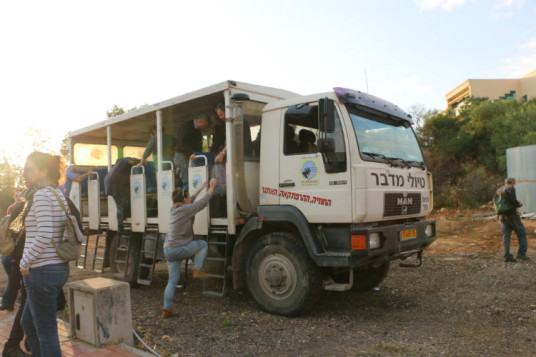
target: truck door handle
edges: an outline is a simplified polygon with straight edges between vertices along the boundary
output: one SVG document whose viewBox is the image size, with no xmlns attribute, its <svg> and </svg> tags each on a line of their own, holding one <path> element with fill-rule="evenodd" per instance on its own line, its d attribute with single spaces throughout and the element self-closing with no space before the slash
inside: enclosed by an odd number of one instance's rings
<svg viewBox="0 0 536 357">
<path fill-rule="evenodd" d="M 283 182 L 285 183 L 281 183 L 280 182 L 279 187 L 294 187 L 295 185 L 295 183 L 293 182 Z"/>
</svg>

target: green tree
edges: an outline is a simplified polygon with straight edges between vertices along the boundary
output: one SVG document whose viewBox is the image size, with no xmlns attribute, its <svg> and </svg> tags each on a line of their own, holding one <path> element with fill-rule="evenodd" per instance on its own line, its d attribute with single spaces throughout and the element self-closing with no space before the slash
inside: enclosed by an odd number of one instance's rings
<svg viewBox="0 0 536 357">
<path fill-rule="evenodd" d="M 451 110 L 426 118 L 423 126 L 422 137 L 426 139 L 426 155 L 429 168 L 434 174 L 435 189 L 437 201 L 458 205 L 475 206 L 492 194 L 493 184 L 506 174 L 506 149 L 518 146 L 536 144 L 536 99 L 522 103 L 512 100 L 504 100 L 491 102 L 485 98 L 468 98 L 457 114 Z M 490 193 L 485 187 L 489 187 Z"/>
<path fill-rule="evenodd" d="M 126 113 L 126 112 L 123 108 L 119 107 L 116 105 L 115 105 L 108 111 L 106 111 L 106 114 L 108 118 L 110 118 Z"/>
<path fill-rule="evenodd" d="M 4 156 L 0 162 L 0 216 L 4 215 L 8 207 L 13 201 L 13 193 L 17 183 L 19 174 L 17 169 L 13 169 L 6 157 Z"/>
</svg>

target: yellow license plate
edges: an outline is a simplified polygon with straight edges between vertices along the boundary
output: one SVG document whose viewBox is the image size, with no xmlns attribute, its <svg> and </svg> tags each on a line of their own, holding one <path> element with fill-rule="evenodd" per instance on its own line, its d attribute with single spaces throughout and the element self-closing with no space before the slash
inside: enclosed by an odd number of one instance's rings
<svg viewBox="0 0 536 357">
<path fill-rule="evenodd" d="M 417 238 L 417 229 L 407 229 L 409 230 L 404 230 L 400 232 L 400 238 L 402 241 L 405 240 L 413 239 Z"/>
</svg>

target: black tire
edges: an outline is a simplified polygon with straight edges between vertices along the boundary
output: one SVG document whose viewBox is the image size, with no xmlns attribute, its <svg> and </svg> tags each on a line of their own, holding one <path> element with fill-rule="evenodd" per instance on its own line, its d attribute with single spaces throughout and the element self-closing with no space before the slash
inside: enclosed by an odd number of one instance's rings
<svg viewBox="0 0 536 357">
<path fill-rule="evenodd" d="M 322 287 L 322 282 L 319 268 L 314 264 L 302 242 L 293 234 L 277 232 L 265 235 L 254 243 L 251 250 L 245 266 L 246 282 L 249 291 L 252 297 L 263 310 L 270 313 L 287 316 L 295 316 L 304 312 L 314 304 Z"/>
<path fill-rule="evenodd" d="M 387 260 L 378 265 L 372 265 L 363 270 L 357 271 L 354 272 L 354 284 L 352 288 L 353 291 L 364 292 L 371 290 L 379 285 L 386 277 L 388 273 L 390 265 L 390 262 Z"/>
<path fill-rule="evenodd" d="M 135 236 L 132 233 L 130 237 L 131 243 L 130 254 L 128 260 L 128 266 L 125 274 L 125 264 L 116 262 L 116 256 L 118 260 L 126 260 L 126 252 L 119 251 L 117 255 L 116 254 L 117 248 L 119 244 L 119 234 L 115 233 L 111 246 L 110 254 L 111 270 L 114 278 L 129 283 L 131 287 L 137 286 L 138 271 L 140 262 L 141 238 Z M 121 243 L 121 247 L 127 248 L 127 243 L 125 237 Z"/>
</svg>

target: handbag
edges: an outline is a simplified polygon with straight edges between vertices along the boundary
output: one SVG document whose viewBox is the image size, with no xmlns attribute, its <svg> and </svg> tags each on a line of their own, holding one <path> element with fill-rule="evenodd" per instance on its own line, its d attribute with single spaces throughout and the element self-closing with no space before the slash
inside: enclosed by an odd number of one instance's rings
<svg viewBox="0 0 536 357">
<path fill-rule="evenodd" d="M 64 204 L 56 190 L 50 188 L 49 190 L 54 194 L 66 216 L 65 226 L 62 239 L 58 245 L 53 239 L 52 243 L 56 249 L 60 258 L 65 261 L 76 260 L 80 254 L 81 244 L 85 241 L 85 237 L 79 227 L 78 222 L 75 216 L 71 214 Z"/>
<path fill-rule="evenodd" d="M 15 246 L 15 242 L 12 237 L 9 230 L 10 217 L 11 216 L 7 215 L 0 220 L 0 255 L 8 256 L 11 255 L 14 250 Z"/>
</svg>

